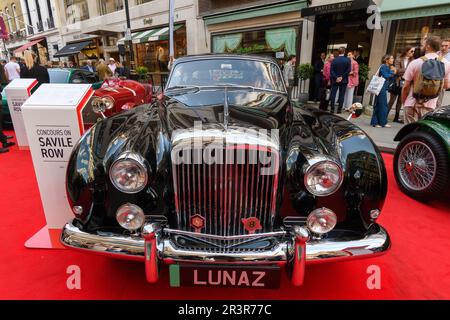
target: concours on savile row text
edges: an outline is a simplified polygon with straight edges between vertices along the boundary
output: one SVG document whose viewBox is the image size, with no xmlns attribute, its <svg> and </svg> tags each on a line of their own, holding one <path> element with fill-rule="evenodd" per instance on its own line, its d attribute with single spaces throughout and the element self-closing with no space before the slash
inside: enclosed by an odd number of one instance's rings
<svg viewBox="0 0 450 320">
<path fill-rule="evenodd" d="M 5 229 L 24 233 L 24 246 L 11 246 L 4 261 L 15 261 L 24 255 L 32 261 L 39 251 L 48 272 L 66 271 L 57 276 L 64 288 L 59 298 L 72 298 L 77 291 L 81 297 L 127 298 L 117 291 L 122 280 L 134 289 L 129 297 L 171 297 L 184 299 L 244 297 L 271 298 L 270 291 L 293 299 L 342 298 L 367 299 L 449 298 L 445 267 L 448 259 L 443 232 L 450 221 L 448 194 L 450 183 L 450 41 L 450 4 L 437 0 L 407 3 L 385 0 L 288 0 L 284 1 L 102 0 L 51 0 L 44 2 L 0 0 L 0 74 L 2 110 L 0 121 L 0 174 L 12 183 L 8 192 L 14 200 L 3 206 Z M 272 313 L 270 304 L 224 304 L 221 309 L 185 303 L 177 314 L 211 317 L 218 314 L 240 315 Z M 14 287 L 13 263 L 5 263 L 4 287 Z M 104 290 L 97 286 L 100 270 L 112 278 Z M 53 290 L 40 288 L 42 298 L 55 297 Z M 10 217 L 21 211 L 25 222 L 13 222 Z M 14 288 L 5 298 L 27 296 Z M 426 286 L 427 294 L 417 293 L 417 288 Z M 401 292 L 392 289 L 403 283 Z M 422 239 L 434 243 L 432 249 Z M 30 249 L 67 249 L 34 251 Z M 40 265 L 34 272 L 41 275 Z"/>
</svg>

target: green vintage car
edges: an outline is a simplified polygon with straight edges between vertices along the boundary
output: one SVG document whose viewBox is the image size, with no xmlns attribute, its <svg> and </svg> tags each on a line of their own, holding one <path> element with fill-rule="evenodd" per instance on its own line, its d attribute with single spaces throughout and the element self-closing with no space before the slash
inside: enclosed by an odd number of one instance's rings
<svg viewBox="0 0 450 320">
<path fill-rule="evenodd" d="M 449 194 L 450 184 L 450 106 L 445 106 L 427 114 L 424 118 L 417 122 L 409 124 L 402 128 L 393 140 L 400 142 L 395 152 L 394 159 L 394 170 L 396 180 L 401 190 L 407 195 L 420 201 L 427 201 L 443 197 Z"/>
<path fill-rule="evenodd" d="M 50 83 L 64 83 L 85 84 L 87 83 L 92 84 L 93 90 L 100 88 L 104 81 L 100 81 L 96 73 L 81 69 L 65 68 L 52 68 L 48 69 L 50 78 Z M 5 125 L 11 125 L 11 120 L 10 113 L 6 96 L 3 91 L 1 94 L 2 98 L 3 117 L 3 121 Z"/>
</svg>

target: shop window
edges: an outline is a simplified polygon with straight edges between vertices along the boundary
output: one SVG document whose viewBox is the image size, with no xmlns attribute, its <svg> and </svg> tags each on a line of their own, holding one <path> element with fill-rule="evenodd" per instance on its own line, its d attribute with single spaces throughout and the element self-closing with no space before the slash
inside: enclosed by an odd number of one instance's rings
<svg viewBox="0 0 450 320">
<path fill-rule="evenodd" d="M 103 15 L 111 13 L 118 11 L 123 10 L 124 6 L 123 5 L 123 0 L 98 0 L 98 6 L 100 15 Z"/>
<path fill-rule="evenodd" d="M 262 54 L 276 57 L 292 55 L 296 55 L 298 29 L 295 27 L 286 27 L 284 28 L 277 28 L 265 30 L 254 30 L 238 33 L 234 33 L 222 35 L 214 35 L 212 39 L 212 48 L 214 53 L 224 53 L 257 54 Z"/>
<path fill-rule="evenodd" d="M 390 51 L 396 54 L 402 51 L 407 46 L 420 47 L 426 37 L 430 35 L 438 36 L 442 39 L 450 38 L 450 15 L 444 16 L 435 16 L 402 20 L 397 22 L 397 29 L 393 41 L 390 45 Z"/>
<path fill-rule="evenodd" d="M 88 0 L 64 0 L 65 8 L 65 13 L 66 19 L 68 24 L 72 24 L 81 21 L 89 19 L 89 17 Z"/>
</svg>

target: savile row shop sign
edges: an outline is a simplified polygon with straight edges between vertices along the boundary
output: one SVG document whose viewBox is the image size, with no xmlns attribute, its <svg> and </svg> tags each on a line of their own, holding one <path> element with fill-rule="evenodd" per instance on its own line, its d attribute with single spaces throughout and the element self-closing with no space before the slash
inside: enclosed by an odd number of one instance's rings
<svg viewBox="0 0 450 320">
<path fill-rule="evenodd" d="M 81 116 L 83 108 L 88 104 L 93 92 L 91 85 L 87 84 L 42 84 L 22 106 L 22 113 L 27 136 L 47 225 L 41 232 L 47 232 L 51 241 L 51 247 L 59 247 L 59 231 L 72 216 L 71 209 L 68 202 L 65 187 L 65 179 L 67 166 L 72 149 L 83 133 L 83 121 Z M 25 246 L 30 247 L 46 247 L 36 243 Z"/>
</svg>

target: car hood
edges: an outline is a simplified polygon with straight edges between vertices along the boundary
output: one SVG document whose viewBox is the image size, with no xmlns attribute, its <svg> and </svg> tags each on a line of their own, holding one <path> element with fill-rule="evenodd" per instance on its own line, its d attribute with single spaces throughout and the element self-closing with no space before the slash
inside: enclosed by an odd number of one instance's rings
<svg viewBox="0 0 450 320">
<path fill-rule="evenodd" d="M 236 90 L 232 89 L 225 94 L 225 90 L 220 89 L 204 90 L 196 92 L 184 94 L 166 94 L 165 101 L 164 116 L 167 121 L 169 132 L 176 130 L 191 128 L 198 126 L 220 128 L 239 127 L 265 129 L 269 130 L 274 129 L 282 129 L 286 121 L 286 114 L 289 107 L 287 96 L 283 94 L 261 91 Z M 225 102 L 227 96 L 229 116 L 225 116 Z"/>
</svg>

